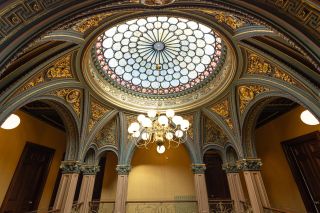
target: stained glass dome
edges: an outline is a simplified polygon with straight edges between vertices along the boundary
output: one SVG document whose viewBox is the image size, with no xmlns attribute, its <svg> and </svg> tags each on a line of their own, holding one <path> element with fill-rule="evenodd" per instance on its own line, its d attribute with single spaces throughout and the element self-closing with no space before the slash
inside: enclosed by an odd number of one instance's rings
<svg viewBox="0 0 320 213">
<path fill-rule="evenodd" d="M 224 61 L 226 50 L 224 43 L 220 36 L 214 30 L 203 24 L 185 18 L 161 16 L 151 16 L 153 17 L 139 18 L 130 20 L 107 29 L 102 35 L 98 36 L 93 52 L 97 68 L 102 76 L 116 86 L 131 92 L 143 95 L 166 95 L 184 93 L 192 90 L 198 87 L 203 83 L 215 77 Z"/>
</svg>

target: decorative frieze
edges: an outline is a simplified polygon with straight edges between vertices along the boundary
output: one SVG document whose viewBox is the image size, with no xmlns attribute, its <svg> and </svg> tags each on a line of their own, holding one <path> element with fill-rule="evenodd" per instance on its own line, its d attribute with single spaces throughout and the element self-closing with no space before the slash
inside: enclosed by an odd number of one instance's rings
<svg viewBox="0 0 320 213">
<path fill-rule="evenodd" d="M 97 133 L 95 137 L 94 142 L 97 146 L 99 148 L 103 147 L 107 145 L 114 145 L 115 147 L 117 140 L 117 124 L 116 119 L 113 119 L 112 121 L 108 123 Z"/>
<path fill-rule="evenodd" d="M 81 100 L 82 94 L 80 90 L 78 89 L 64 88 L 66 89 L 61 89 L 53 91 L 51 94 L 59 97 L 64 99 L 65 101 L 71 105 L 75 112 L 78 116 L 79 117 L 80 117 L 81 109 Z"/>
<path fill-rule="evenodd" d="M 129 165 L 117 165 L 116 170 L 118 173 L 118 175 L 128 175 L 131 169 L 131 166 Z"/>
<path fill-rule="evenodd" d="M 240 19 L 240 18 L 233 15 L 232 14 L 220 11 L 208 10 L 207 13 L 208 13 L 214 16 L 214 17 L 217 21 L 217 22 L 226 24 L 227 25 L 232 29 L 235 30 L 244 26 L 245 24 L 246 26 L 246 22 Z"/>
<path fill-rule="evenodd" d="M 244 159 L 240 160 L 236 162 L 237 166 L 238 169 L 244 171 L 258 171 L 260 170 L 262 165 L 263 165 L 261 161 L 261 159 Z"/>
<path fill-rule="evenodd" d="M 84 176 L 85 175 L 96 175 L 96 172 L 97 174 L 100 170 L 100 166 L 96 165 L 82 165 L 81 164 L 80 169 Z"/>
<path fill-rule="evenodd" d="M 219 103 L 214 105 L 211 109 L 213 111 L 218 114 L 218 115 L 222 117 L 229 127 L 229 128 L 233 129 L 233 124 L 232 119 L 230 115 L 230 112 L 229 103 L 228 99 L 225 100 Z"/>
<path fill-rule="evenodd" d="M 204 164 L 192 164 L 192 170 L 194 174 L 204 174 L 206 169 L 206 165 Z"/>
<path fill-rule="evenodd" d="M 80 168 L 81 164 L 77 161 L 62 161 L 60 167 L 60 168 L 64 174 L 67 173 L 80 173 Z"/>
<path fill-rule="evenodd" d="M 93 127 L 97 122 L 98 121 L 109 111 L 110 111 L 109 109 L 94 101 L 91 101 L 90 115 L 91 115 L 88 125 L 89 132 L 90 131 L 91 131 Z"/>
<path fill-rule="evenodd" d="M 66 54 L 68 55 L 63 56 L 56 61 L 48 68 L 46 72 L 46 76 L 48 79 L 65 78 L 72 78 L 73 76 L 71 70 L 71 54 Z"/>
<path fill-rule="evenodd" d="M 104 14 L 100 14 L 92 16 L 88 18 L 84 19 L 77 23 L 72 27 L 73 30 L 81 33 L 85 33 L 88 30 L 94 27 L 97 27 L 102 21 L 103 20 L 107 17 L 111 15 L 113 13 L 108 13 Z"/>
<path fill-rule="evenodd" d="M 40 84 L 45 82 L 45 78 L 43 73 L 42 72 L 36 75 L 30 80 L 26 83 L 19 89 L 17 93 L 20 93 L 36 86 Z"/>
<path fill-rule="evenodd" d="M 204 143 L 207 144 L 215 144 L 224 147 L 228 142 L 228 138 L 222 129 L 210 119 L 206 117 L 205 116 L 204 125 Z"/>
<path fill-rule="evenodd" d="M 240 106 L 240 112 L 243 113 L 246 107 L 258 94 L 268 91 L 270 91 L 270 89 L 260 85 L 244 85 L 238 87 L 239 100 Z"/>
<path fill-rule="evenodd" d="M 130 0 L 131 2 L 136 3 L 141 3 L 148 6 L 162 6 L 174 3 L 176 1 L 174 0 Z"/>
</svg>

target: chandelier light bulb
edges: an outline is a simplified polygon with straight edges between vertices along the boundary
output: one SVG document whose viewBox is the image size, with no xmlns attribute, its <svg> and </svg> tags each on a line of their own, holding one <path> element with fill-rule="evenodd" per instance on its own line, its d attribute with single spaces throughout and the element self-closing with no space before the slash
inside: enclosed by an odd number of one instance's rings
<svg viewBox="0 0 320 213">
<path fill-rule="evenodd" d="M 142 120 L 142 125 L 143 127 L 148 128 L 152 127 L 152 123 L 151 119 L 150 119 L 146 117 Z"/>
<path fill-rule="evenodd" d="M 189 121 L 187 120 L 182 120 L 181 125 L 181 129 L 184 131 L 188 130 L 190 125 Z"/>
<path fill-rule="evenodd" d="M 183 131 L 182 130 L 178 130 L 175 132 L 175 136 L 178 138 L 181 138 L 183 135 Z"/>
<path fill-rule="evenodd" d="M 157 151 L 159 154 L 163 154 L 164 153 L 166 149 L 164 145 L 157 145 Z"/>
<path fill-rule="evenodd" d="M 138 130 L 139 132 L 140 127 L 139 123 L 135 122 L 130 125 L 130 126 L 132 129 L 133 133 L 137 132 Z"/>
<path fill-rule="evenodd" d="M 144 140 L 148 140 L 150 136 L 148 133 L 144 132 L 141 134 L 141 138 Z"/>
<path fill-rule="evenodd" d="M 167 140 L 172 140 L 174 135 L 173 134 L 172 132 L 167 132 L 165 136 Z"/>
<path fill-rule="evenodd" d="M 180 125 L 183 119 L 181 116 L 174 116 L 172 119 L 173 123 L 176 125 Z"/>
<path fill-rule="evenodd" d="M 134 138 L 138 138 L 140 135 L 140 131 L 137 131 L 132 134 L 132 135 Z"/>
<path fill-rule="evenodd" d="M 134 133 L 134 130 L 131 124 L 128 129 L 128 131 L 130 134 Z"/>
<path fill-rule="evenodd" d="M 308 125 L 318 125 L 319 123 L 318 119 L 308 110 L 306 110 L 302 112 L 300 116 L 300 118 L 302 121 L 304 123 Z"/>
<path fill-rule="evenodd" d="M 148 117 L 152 118 L 156 117 L 157 112 L 154 110 L 149 110 L 147 113 Z"/>
<path fill-rule="evenodd" d="M 165 116 L 163 115 L 159 117 L 158 120 L 158 121 L 160 125 L 165 127 L 168 126 L 168 122 L 169 122 L 168 118 Z"/>
<path fill-rule="evenodd" d="M 2 129 L 6 129 L 8 130 L 16 128 L 20 123 L 20 119 L 18 115 L 14 114 L 11 114 L 3 123 L 1 126 Z"/>
<path fill-rule="evenodd" d="M 145 115 L 141 114 L 137 117 L 137 119 L 141 124 L 144 118 L 145 120 Z"/>
<path fill-rule="evenodd" d="M 166 116 L 169 118 L 173 118 L 175 114 L 174 110 L 170 109 L 166 110 Z"/>
</svg>

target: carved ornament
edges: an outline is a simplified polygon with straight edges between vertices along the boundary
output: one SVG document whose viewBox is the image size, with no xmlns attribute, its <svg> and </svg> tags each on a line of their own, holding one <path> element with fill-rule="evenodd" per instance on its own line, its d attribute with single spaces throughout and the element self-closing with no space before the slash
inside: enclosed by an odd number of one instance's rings
<svg viewBox="0 0 320 213">
<path fill-rule="evenodd" d="M 240 170 L 237 165 L 236 163 L 225 163 L 222 165 L 222 169 L 227 173 L 236 173 L 240 172 Z"/>
<path fill-rule="evenodd" d="M 262 165 L 263 165 L 261 161 L 261 159 L 243 159 L 241 160 L 236 162 L 238 169 L 244 171 L 258 171 L 260 170 Z"/>
<path fill-rule="evenodd" d="M 148 6 L 161 6 L 170 4 L 174 3 L 175 0 L 131 0 L 131 2 L 137 3 L 141 3 Z"/>
<path fill-rule="evenodd" d="M 80 173 L 80 166 L 81 166 L 79 162 L 77 161 L 62 161 L 60 167 L 60 168 L 64 174 L 67 173 Z"/>
<path fill-rule="evenodd" d="M 229 127 L 229 128 L 233 129 L 233 124 L 232 120 L 230 116 L 229 102 L 228 99 L 225 100 L 215 105 L 211 108 L 211 110 L 218 114 L 218 115 L 222 117 Z"/>
<path fill-rule="evenodd" d="M 192 170 L 194 174 L 204 174 L 206 169 L 206 165 L 204 164 L 192 164 Z"/>
<path fill-rule="evenodd" d="M 109 109 L 94 101 L 92 101 L 91 104 L 91 116 L 88 125 L 89 131 L 91 131 L 91 130 L 98 120 L 104 116 L 109 110 Z"/>
<path fill-rule="evenodd" d="M 52 94 L 61 98 L 65 99 L 66 102 L 70 104 L 78 116 L 79 117 L 80 117 L 81 109 L 81 98 L 82 94 L 80 90 L 79 89 L 75 89 L 65 88 L 67 89 L 62 89 L 52 92 Z"/>
<path fill-rule="evenodd" d="M 242 86 L 239 86 L 238 88 L 240 108 L 240 112 L 243 113 L 247 105 L 259 94 L 263 92 L 269 91 L 270 89 L 260 85 L 246 85 Z"/>
<path fill-rule="evenodd" d="M 118 175 L 128 175 L 131 169 L 131 166 L 129 165 L 117 165 L 116 170 L 118 173 Z"/>
<path fill-rule="evenodd" d="M 71 70 L 71 54 L 67 54 L 59 59 L 53 63 L 51 67 L 46 71 L 46 75 L 48 79 L 63 78 L 72 78 L 73 76 Z"/>
<path fill-rule="evenodd" d="M 72 28 L 73 30 L 82 33 L 84 33 L 91 28 L 96 27 L 100 24 L 102 20 L 103 20 L 107 17 L 111 15 L 111 13 L 109 14 L 100 14 L 81 20 L 79 23 L 75 24 Z"/>
<path fill-rule="evenodd" d="M 96 165 L 81 165 L 80 168 L 81 172 L 85 175 L 96 175 L 96 172 L 97 174 L 100 170 L 100 166 Z"/>
<path fill-rule="evenodd" d="M 37 86 L 37 85 L 45 82 L 45 78 L 43 73 L 40 73 L 38 74 L 26 83 L 23 85 L 21 89 L 19 89 L 18 93 L 20 93 L 29 89 L 33 87 Z"/>
<path fill-rule="evenodd" d="M 205 136 L 204 143 L 207 144 L 216 144 L 223 147 L 227 144 L 228 140 L 228 138 L 222 129 L 217 125 L 210 119 L 209 118 L 205 118 Z"/>
<path fill-rule="evenodd" d="M 99 148 L 103 147 L 107 145 L 116 145 L 117 139 L 117 126 L 116 119 L 113 119 L 113 120 L 105 125 L 96 135 L 94 139 L 94 142 L 97 146 Z"/>
</svg>

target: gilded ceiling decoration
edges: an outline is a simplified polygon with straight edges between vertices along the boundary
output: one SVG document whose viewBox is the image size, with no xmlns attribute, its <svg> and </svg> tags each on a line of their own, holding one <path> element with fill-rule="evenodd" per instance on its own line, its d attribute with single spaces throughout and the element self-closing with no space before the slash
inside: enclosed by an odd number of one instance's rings
<svg viewBox="0 0 320 213">
<path fill-rule="evenodd" d="M 282 80 L 293 85 L 297 84 L 297 81 L 292 77 L 288 74 L 281 70 L 277 67 L 273 65 L 262 57 L 257 55 L 258 54 L 250 53 L 248 55 L 248 64 L 247 73 L 252 74 L 262 74 L 277 78 Z"/>
<path fill-rule="evenodd" d="M 106 113 L 110 111 L 111 110 L 107 108 L 95 101 L 91 101 L 90 112 L 90 119 L 88 123 L 88 127 L 89 131 L 91 131 L 93 127 Z"/>
<path fill-rule="evenodd" d="M 270 91 L 270 89 L 260 85 L 244 85 L 238 87 L 239 100 L 240 106 L 240 112 L 243 113 L 247 105 L 259 94 L 263 92 Z"/>
<path fill-rule="evenodd" d="M 37 74 L 26 83 L 19 89 L 17 93 L 18 93 L 18 94 L 31 88 L 37 86 L 37 85 L 45 82 L 45 77 L 43 72 L 42 72 L 38 74 Z"/>
<path fill-rule="evenodd" d="M 99 26 L 100 23 L 106 18 L 111 15 L 113 14 L 111 13 L 107 14 L 100 14 L 92 16 L 88 18 L 83 19 L 79 22 L 77 23 L 73 26 L 72 27 L 73 30 L 81 33 L 85 33 L 88 30 L 95 27 Z"/>
<path fill-rule="evenodd" d="M 228 138 L 221 128 L 210 119 L 206 117 L 204 117 L 204 144 L 215 144 L 224 147 L 228 142 Z"/>
<path fill-rule="evenodd" d="M 96 144 L 98 148 L 104 147 L 104 146 L 108 145 L 112 145 L 116 146 L 117 142 L 117 124 L 116 119 L 113 119 L 113 120 L 107 123 L 96 135 L 93 142 L 94 143 Z"/>
<path fill-rule="evenodd" d="M 176 1 L 174 0 L 131 0 L 131 2 L 137 3 L 141 3 L 148 6 L 162 6 L 174 3 Z"/>
<path fill-rule="evenodd" d="M 231 29 L 236 30 L 246 25 L 248 25 L 252 23 L 248 21 L 243 18 L 238 17 L 230 13 L 220 11 L 212 10 L 204 10 L 202 11 L 213 16 L 219 23 L 223 23 L 229 26 Z"/>
<path fill-rule="evenodd" d="M 80 90 L 78 89 L 73 89 L 67 88 L 65 89 L 61 89 L 53 91 L 51 94 L 59 97 L 64 99 L 65 101 L 71 105 L 75 112 L 78 116 L 79 117 L 80 117 L 81 109 L 81 102 L 82 94 Z"/>
<path fill-rule="evenodd" d="M 233 125 L 231 116 L 230 115 L 230 107 L 228 99 L 225 99 L 225 100 L 219 103 L 218 103 L 211 107 L 211 110 L 218 114 L 219 116 L 223 118 L 223 119 L 229 127 L 229 128 L 233 129 Z"/>
</svg>

